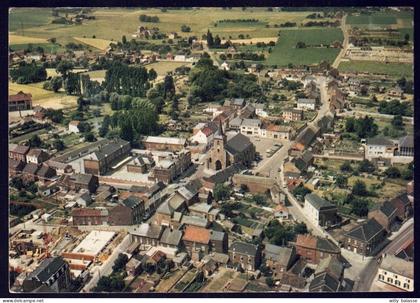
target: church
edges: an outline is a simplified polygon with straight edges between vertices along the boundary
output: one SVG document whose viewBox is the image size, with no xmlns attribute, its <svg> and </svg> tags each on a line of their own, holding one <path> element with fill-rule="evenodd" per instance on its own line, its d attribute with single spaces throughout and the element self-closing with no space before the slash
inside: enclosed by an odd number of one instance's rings
<svg viewBox="0 0 420 303">
<path fill-rule="evenodd" d="M 255 147 L 249 138 L 240 133 L 237 134 L 228 140 L 222 130 L 219 130 L 219 133 L 215 136 L 213 141 L 213 145 L 209 152 L 209 156 L 206 163 L 207 169 L 211 169 L 216 171 L 224 169 L 233 164 L 240 163 L 246 166 L 250 166 L 255 159 Z"/>
</svg>

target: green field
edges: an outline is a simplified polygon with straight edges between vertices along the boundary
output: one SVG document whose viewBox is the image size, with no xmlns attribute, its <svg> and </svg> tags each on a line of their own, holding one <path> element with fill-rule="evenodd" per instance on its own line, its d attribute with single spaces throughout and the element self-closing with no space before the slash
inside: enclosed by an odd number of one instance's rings
<svg viewBox="0 0 420 303">
<path fill-rule="evenodd" d="M 413 78 L 414 75 L 413 70 L 413 64 L 393 63 L 381 63 L 374 61 L 349 61 L 347 62 L 341 62 L 338 68 L 341 72 L 365 72 L 379 74 L 383 74 L 391 76 L 400 77 L 404 76 L 408 78 Z"/>
<path fill-rule="evenodd" d="M 314 48 L 310 47 L 298 49 L 296 47 L 297 42 L 301 41 L 308 45 L 325 44 L 330 44 L 336 41 L 342 41 L 343 39 L 342 31 L 337 28 L 317 28 L 305 29 L 301 28 L 299 29 L 295 29 L 281 30 L 279 38 L 275 47 L 272 48 L 272 52 L 266 61 L 268 65 L 286 66 L 290 63 L 297 65 L 305 65 L 316 64 L 324 60 L 332 63 L 338 54 L 340 50 L 333 48 Z"/>
<path fill-rule="evenodd" d="M 389 26 L 401 28 L 406 27 L 412 26 L 413 14 L 409 12 L 377 12 L 370 15 L 351 15 L 346 18 L 346 23 L 353 26 L 362 27 L 382 27 Z"/>
<path fill-rule="evenodd" d="M 141 24 L 151 27 L 157 26 L 163 32 L 167 33 L 175 31 L 182 36 L 188 36 L 195 35 L 200 37 L 210 29 L 216 35 L 227 38 L 231 36 L 236 39 L 239 34 L 248 35 L 252 38 L 257 37 L 273 37 L 277 35 L 278 29 L 273 27 L 266 28 L 264 24 L 279 24 L 287 21 L 301 23 L 310 12 L 269 12 L 264 8 L 249 8 L 243 12 L 241 8 L 234 8 L 230 10 L 224 10 L 220 8 L 205 8 L 189 10 L 182 9 L 163 12 L 159 9 L 117 8 L 95 8 L 92 14 L 97 18 L 95 20 L 83 21 L 83 25 L 71 25 L 51 24 L 52 17 L 50 8 L 30 9 L 17 9 L 10 14 L 10 25 L 9 32 L 13 32 L 18 35 L 48 39 L 52 37 L 56 38 L 58 43 L 64 45 L 69 42 L 77 42 L 73 37 L 90 38 L 94 35 L 99 39 L 119 41 L 123 35 L 130 37 Z M 252 17 L 261 21 L 257 23 L 234 23 L 230 23 L 226 26 L 219 24 L 214 28 L 214 24 L 217 20 L 228 19 L 246 19 Z M 157 16 L 161 19 L 159 23 L 141 23 L 138 16 L 142 14 Z M 188 33 L 183 33 L 179 30 L 183 24 L 188 24 L 192 31 Z"/>
<path fill-rule="evenodd" d="M 10 45 L 10 48 L 15 51 L 26 49 L 30 46 L 28 45 L 31 44 L 33 48 L 34 49 L 38 47 L 42 47 L 43 48 L 45 53 L 55 53 L 64 51 L 65 49 L 59 45 L 51 43 L 27 43 L 23 44 L 14 44 Z"/>
</svg>

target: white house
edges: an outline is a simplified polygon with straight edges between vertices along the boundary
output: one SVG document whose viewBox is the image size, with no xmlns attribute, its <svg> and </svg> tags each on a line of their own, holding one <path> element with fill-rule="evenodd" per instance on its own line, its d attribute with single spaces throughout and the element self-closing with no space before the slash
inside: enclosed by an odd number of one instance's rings
<svg viewBox="0 0 420 303">
<path fill-rule="evenodd" d="M 264 104 L 259 104 L 259 103 L 257 104 L 253 104 L 253 105 L 255 109 L 255 114 L 260 117 L 268 117 L 268 113 L 264 110 Z"/>
<path fill-rule="evenodd" d="M 210 145 L 213 141 L 214 135 L 218 132 L 219 128 L 218 124 L 215 122 L 209 122 L 207 123 L 200 123 L 194 128 L 193 132 L 193 136 L 190 137 L 190 141 L 194 143 L 195 141 L 199 144 L 203 144 L 207 146 Z"/>
<path fill-rule="evenodd" d="M 75 133 L 79 133 L 80 131 L 78 127 L 80 123 L 80 121 L 76 121 L 74 120 L 69 123 L 69 132 Z"/>
<path fill-rule="evenodd" d="M 260 129 L 262 124 L 261 120 L 257 119 L 243 119 L 240 129 L 240 131 L 243 135 L 252 136 L 260 136 Z"/>
<path fill-rule="evenodd" d="M 337 207 L 324 199 L 315 194 L 312 193 L 305 196 L 305 201 L 303 211 L 306 217 L 316 225 L 321 227 L 333 225 L 337 222 Z"/>
<path fill-rule="evenodd" d="M 377 278 L 380 282 L 391 285 L 400 289 L 407 291 L 414 291 L 414 263 L 395 256 L 387 253 L 384 257 L 378 270 Z"/>
<path fill-rule="evenodd" d="M 365 157 L 370 160 L 373 158 L 378 158 L 378 157 L 390 159 L 394 157 L 397 146 L 394 142 L 386 138 L 382 137 L 378 137 L 374 138 L 368 138 L 365 150 Z"/>
<path fill-rule="evenodd" d="M 175 61 L 186 61 L 186 56 L 184 55 L 175 55 L 174 60 Z"/>
<path fill-rule="evenodd" d="M 316 101 L 315 99 L 299 98 L 297 102 L 297 107 L 298 109 L 307 110 L 315 110 L 316 105 Z"/>
</svg>

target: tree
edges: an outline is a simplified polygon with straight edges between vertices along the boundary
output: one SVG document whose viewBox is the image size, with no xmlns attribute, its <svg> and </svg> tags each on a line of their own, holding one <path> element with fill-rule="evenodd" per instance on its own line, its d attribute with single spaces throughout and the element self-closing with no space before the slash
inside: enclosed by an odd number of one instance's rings
<svg viewBox="0 0 420 303">
<path fill-rule="evenodd" d="M 33 135 L 29 140 L 29 146 L 32 148 L 36 148 L 41 146 L 42 142 L 39 136 L 37 135 Z"/>
<path fill-rule="evenodd" d="M 124 121 L 121 123 L 120 132 L 120 137 L 124 140 L 131 142 L 133 142 L 134 138 L 134 133 L 132 125 L 131 126 L 130 121 Z"/>
<path fill-rule="evenodd" d="M 298 197 L 302 200 L 308 194 L 312 192 L 311 190 L 301 184 L 300 185 L 294 188 L 292 193 L 293 193 L 294 196 Z"/>
<path fill-rule="evenodd" d="M 298 224 L 294 225 L 294 232 L 297 234 L 307 234 L 308 232 L 308 231 L 307 227 L 305 223 L 296 223 Z"/>
<path fill-rule="evenodd" d="M 401 115 L 397 115 L 395 116 L 394 116 L 391 122 L 392 126 L 393 126 L 397 129 L 403 129 L 404 123 L 403 124 L 403 119 Z"/>
<path fill-rule="evenodd" d="M 221 40 L 219 36 L 217 34 L 216 37 L 214 39 L 214 46 L 216 47 L 220 47 L 221 43 Z"/>
<path fill-rule="evenodd" d="M 50 81 L 50 86 L 53 91 L 56 92 L 62 87 L 63 81 L 61 77 L 55 76 L 57 77 L 53 77 Z"/>
<path fill-rule="evenodd" d="M 114 264 L 112 268 L 114 272 L 118 272 L 124 269 L 126 264 L 127 264 L 128 260 L 128 258 L 126 254 L 120 253 L 114 263 Z"/>
<path fill-rule="evenodd" d="M 125 35 L 123 35 L 122 38 L 122 44 L 126 44 L 127 43 L 127 39 Z"/>
<path fill-rule="evenodd" d="M 213 191 L 213 194 L 216 201 L 226 200 L 229 198 L 230 194 L 230 188 L 221 184 L 216 184 L 216 185 Z"/>
<path fill-rule="evenodd" d="M 349 161 L 345 161 L 340 167 L 340 169 L 342 172 L 349 173 L 353 171 L 351 170 L 353 170 L 351 165 Z"/>
<path fill-rule="evenodd" d="M 368 203 L 366 200 L 358 198 L 354 198 L 352 201 L 352 213 L 360 217 L 364 217 L 367 216 L 368 212 L 369 212 Z"/>
<path fill-rule="evenodd" d="M 336 183 L 339 188 L 346 188 L 348 183 L 348 179 L 347 177 L 342 175 L 338 175 L 336 178 Z"/>
<path fill-rule="evenodd" d="M 401 177 L 401 175 L 400 170 L 396 167 L 390 167 L 385 170 L 385 175 L 389 178 L 397 178 Z"/>
<path fill-rule="evenodd" d="M 79 123 L 78 128 L 81 131 L 79 132 L 85 133 L 90 132 L 92 128 L 90 124 L 87 122 L 83 121 Z"/>
<path fill-rule="evenodd" d="M 61 74 L 65 79 L 70 71 L 72 70 L 74 66 L 72 62 L 64 60 L 63 60 L 57 65 L 56 70 L 56 72 Z"/>
<path fill-rule="evenodd" d="M 265 205 L 266 203 L 266 197 L 264 195 L 258 194 L 257 195 L 253 195 L 253 198 L 252 198 L 254 202 L 258 205 Z"/>
<path fill-rule="evenodd" d="M 191 28 L 188 26 L 184 24 L 181 26 L 181 31 L 184 32 L 191 32 Z"/>
<path fill-rule="evenodd" d="M 155 80 L 157 77 L 157 73 L 153 68 L 149 70 L 148 73 L 148 79 L 151 81 Z"/>
<path fill-rule="evenodd" d="M 67 77 L 64 81 L 64 87 L 68 95 L 79 95 L 81 94 L 81 90 L 79 78 L 78 74 L 73 73 L 69 72 L 67 75 Z"/>
<path fill-rule="evenodd" d="M 208 30 L 206 37 L 208 47 L 211 48 L 214 44 L 214 40 L 212 35 L 210 31 Z"/>
<path fill-rule="evenodd" d="M 370 163 L 370 161 L 366 159 L 362 161 L 359 164 L 358 168 L 359 172 L 373 173 L 375 171 L 375 167 L 371 161 Z"/>
<path fill-rule="evenodd" d="M 367 191 L 365 182 L 361 181 L 362 180 L 357 180 L 354 184 L 352 190 L 352 194 L 360 196 L 364 196 L 368 194 L 368 191 Z"/>
<path fill-rule="evenodd" d="M 92 142 L 96 141 L 96 139 L 93 133 L 92 132 L 88 132 L 84 134 L 84 139 L 88 142 Z"/>
<path fill-rule="evenodd" d="M 175 87 L 174 82 L 172 76 L 168 75 L 166 75 L 164 79 L 164 98 L 171 97 L 175 95 Z"/>
<path fill-rule="evenodd" d="M 58 151 L 60 151 L 64 150 L 65 146 L 63 141 L 59 139 L 57 141 L 56 139 L 53 143 L 53 147 Z"/>
<path fill-rule="evenodd" d="M 24 184 L 22 178 L 18 176 L 16 176 L 12 178 L 10 182 L 10 185 L 20 191 L 21 190 L 24 188 Z"/>
</svg>

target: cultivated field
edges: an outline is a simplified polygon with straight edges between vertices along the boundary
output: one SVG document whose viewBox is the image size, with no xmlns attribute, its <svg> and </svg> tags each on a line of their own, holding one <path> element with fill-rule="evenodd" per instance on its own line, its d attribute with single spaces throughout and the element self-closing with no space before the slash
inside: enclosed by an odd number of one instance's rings
<svg viewBox="0 0 420 303">
<path fill-rule="evenodd" d="M 378 12 L 370 15 L 351 15 L 346 18 L 346 23 L 352 26 L 355 26 L 363 28 L 373 28 L 384 27 L 401 28 L 408 27 L 412 26 L 413 17 L 412 13 L 408 12 Z"/>
<path fill-rule="evenodd" d="M 110 43 L 112 43 L 112 41 L 103 39 L 92 38 L 88 38 L 74 37 L 74 39 L 80 42 L 88 45 L 94 47 L 103 51 L 107 49 Z"/>
<path fill-rule="evenodd" d="M 38 38 L 30 36 L 25 36 L 19 35 L 9 34 L 9 45 L 22 44 L 27 44 L 29 43 L 36 44 L 34 43 L 39 44 L 48 43 L 47 39 L 43 38 Z"/>
<path fill-rule="evenodd" d="M 413 78 L 414 75 L 413 70 L 413 64 L 393 63 L 380 63 L 372 61 L 347 61 L 345 62 L 341 62 L 338 68 L 340 70 L 338 71 L 347 72 L 361 73 L 363 72 L 379 74 L 383 74 L 396 77 L 400 77 L 404 76 L 408 78 Z"/>
<path fill-rule="evenodd" d="M 63 108 L 69 108 L 77 105 L 77 98 L 74 96 L 68 96 L 64 93 L 55 93 L 51 91 L 45 90 L 42 87 L 42 83 L 27 84 L 27 85 L 9 82 L 9 95 L 16 94 L 20 91 L 22 91 L 25 93 L 32 93 L 33 106 L 39 105 L 48 108 L 60 109 Z"/>
<path fill-rule="evenodd" d="M 143 66 L 149 70 L 153 68 L 156 72 L 157 72 L 158 76 L 165 76 L 168 72 L 173 71 L 178 67 L 183 66 L 187 66 L 191 67 L 192 65 L 191 63 L 179 62 L 175 62 L 164 61 L 160 62 L 157 62 Z"/>
<path fill-rule="evenodd" d="M 290 63 L 297 65 L 305 65 L 316 64 L 324 60 L 332 63 L 341 49 L 320 47 L 310 47 L 312 45 L 317 45 L 321 44 L 328 45 L 336 41 L 342 41 L 343 39 L 342 31 L 338 28 L 312 28 L 308 29 L 300 28 L 298 29 L 289 29 L 280 31 L 280 36 L 275 47 L 272 48 L 272 52 L 266 61 L 267 64 L 271 65 L 286 66 Z M 308 47 L 304 48 L 295 48 L 298 41 L 304 42 Z"/>
</svg>

